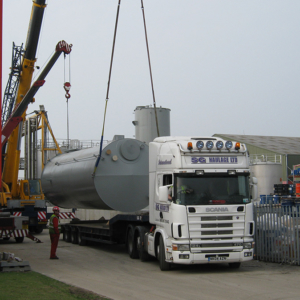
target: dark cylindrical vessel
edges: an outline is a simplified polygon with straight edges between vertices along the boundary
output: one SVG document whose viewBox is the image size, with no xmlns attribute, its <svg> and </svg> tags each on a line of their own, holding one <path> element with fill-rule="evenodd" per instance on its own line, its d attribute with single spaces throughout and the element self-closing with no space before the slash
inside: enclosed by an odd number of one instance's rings
<svg viewBox="0 0 300 300">
<path fill-rule="evenodd" d="M 126 212 L 132 212 L 143 209 L 148 206 L 149 192 L 149 149 L 146 144 L 134 139 L 123 139 L 112 142 L 103 149 L 101 159 L 93 177 L 93 173 L 96 160 L 99 154 L 99 148 L 92 148 L 70 152 L 56 156 L 47 163 L 42 174 L 42 186 L 46 199 L 55 205 L 66 208 L 103 209 L 111 209 Z"/>
</svg>

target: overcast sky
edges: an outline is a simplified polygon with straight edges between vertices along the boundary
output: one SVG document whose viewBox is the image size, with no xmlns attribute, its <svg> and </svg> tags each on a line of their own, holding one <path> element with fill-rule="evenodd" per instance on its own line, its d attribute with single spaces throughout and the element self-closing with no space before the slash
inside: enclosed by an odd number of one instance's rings
<svg viewBox="0 0 300 300">
<path fill-rule="evenodd" d="M 144 0 L 155 93 L 157 106 L 171 108 L 171 135 L 209 136 L 217 133 L 278 136 L 299 136 L 300 76 L 300 0 Z M 69 101 L 70 139 L 100 139 L 101 135 L 112 43 L 118 0 L 48 0 L 38 49 L 36 66 L 45 65 L 60 39 L 73 44 L 71 56 L 71 97 Z M 134 136 L 135 130 L 133 124 L 135 106 L 152 105 L 152 96 L 140 0 L 122 0 L 121 4 L 104 139 L 109 140 L 116 134 L 122 134 L 129 138 Z M 67 138 L 67 108 L 64 88 L 64 60 L 62 55 L 47 77 L 45 85 L 36 94 L 36 103 L 30 105 L 27 112 L 31 112 L 43 104 L 48 112 L 50 123 L 57 139 Z M 32 0 L 3 0 L 3 92 L 5 88 L 11 63 L 12 42 L 25 45 L 32 4 Z"/>
</svg>

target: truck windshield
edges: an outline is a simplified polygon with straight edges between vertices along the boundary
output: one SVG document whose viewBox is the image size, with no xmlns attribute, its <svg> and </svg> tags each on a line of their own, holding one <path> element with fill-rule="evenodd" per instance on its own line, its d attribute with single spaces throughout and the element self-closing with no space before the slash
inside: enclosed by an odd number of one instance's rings
<svg viewBox="0 0 300 300">
<path fill-rule="evenodd" d="M 210 175 L 206 174 L 202 176 L 191 175 L 187 174 L 178 174 L 174 179 L 174 202 L 183 205 L 217 205 L 240 204 L 246 204 L 250 202 L 249 187 L 249 174 L 240 175 L 216 174 Z"/>
<path fill-rule="evenodd" d="M 30 195 L 40 195 L 41 193 L 40 185 L 40 181 L 38 180 L 29 180 L 30 191 Z"/>
</svg>

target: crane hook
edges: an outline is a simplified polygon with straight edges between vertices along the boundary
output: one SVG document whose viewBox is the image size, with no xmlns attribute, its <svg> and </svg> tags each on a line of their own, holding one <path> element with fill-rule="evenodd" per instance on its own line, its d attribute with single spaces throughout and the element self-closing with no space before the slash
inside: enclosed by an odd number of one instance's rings
<svg viewBox="0 0 300 300">
<path fill-rule="evenodd" d="M 64 88 L 66 92 L 66 95 L 65 96 L 67 100 L 68 102 L 68 100 L 71 96 L 69 93 L 71 86 L 70 82 L 65 82 L 64 84 Z"/>
</svg>

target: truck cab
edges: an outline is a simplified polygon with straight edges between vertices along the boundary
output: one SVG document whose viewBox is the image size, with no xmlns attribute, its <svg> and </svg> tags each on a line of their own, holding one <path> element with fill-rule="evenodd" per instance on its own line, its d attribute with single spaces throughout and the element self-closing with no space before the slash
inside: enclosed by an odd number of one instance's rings
<svg viewBox="0 0 300 300">
<path fill-rule="evenodd" d="M 43 200 L 44 198 L 44 194 L 43 196 L 41 185 L 41 181 L 39 180 L 20 180 L 18 183 L 18 184 L 20 199 L 25 200 Z"/>
<path fill-rule="evenodd" d="M 149 146 L 149 178 L 150 195 L 149 210 L 150 223 L 156 226 L 155 231 L 148 236 L 148 250 L 150 254 L 158 257 L 162 269 L 169 269 L 170 263 L 185 264 L 199 264 L 219 262 L 227 262 L 233 267 L 239 267 L 241 262 L 253 259 L 254 236 L 253 205 L 250 194 L 253 181 L 250 177 L 249 162 L 247 150 L 244 144 L 207 137 L 162 137 L 154 140 Z"/>
</svg>

